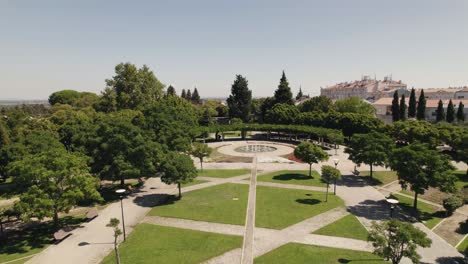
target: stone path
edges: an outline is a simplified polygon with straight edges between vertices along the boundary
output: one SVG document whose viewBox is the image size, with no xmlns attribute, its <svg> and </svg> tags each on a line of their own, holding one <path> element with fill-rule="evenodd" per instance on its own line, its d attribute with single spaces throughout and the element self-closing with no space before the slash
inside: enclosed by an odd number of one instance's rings
<svg viewBox="0 0 468 264">
<path fill-rule="evenodd" d="M 371 252 L 371 246 L 365 241 L 336 237 L 311 234 L 310 233 L 336 221 L 349 214 L 344 207 L 339 207 L 310 218 L 281 230 L 262 228 L 256 227 L 253 233 L 255 236 L 255 241 L 253 248 L 252 257 L 258 257 L 283 245 L 293 242 L 306 244 L 365 251 Z M 199 221 L 160 217 L 156 216 L 147 216 L 142 222 L 166 226 L 230 235 L 243 235 L 245 227 L 237 225 L 223 224 Z M 236 264 L 240 262 L 242 250 L 239 248 L 227 252 L 205 262 L 210 264 L 219 263 L 225 264 L 230 263 Z"/>
<path fill-rule="evenodd" d="M 254 237 L 255 221 L 256 199 L 256 194 L 257 172 L 256 168 L 257 162 L 257 158 L 255 155 L 253 158 L 252 169 L 251 173 L 247 208 L 245 226 L 245 230 L 241 258 L 241 264 L 253 264 L 253 255 Z"/>
</svg>

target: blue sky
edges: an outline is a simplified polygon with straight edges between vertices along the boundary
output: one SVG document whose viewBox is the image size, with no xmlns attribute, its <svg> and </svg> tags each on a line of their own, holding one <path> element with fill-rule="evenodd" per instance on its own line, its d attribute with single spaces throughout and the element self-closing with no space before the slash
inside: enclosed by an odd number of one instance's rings
<svg viewBox="0 0 468 264">
<path fill-rule="evenodd" d="M 390 1 L 368 0 L 293 1 L 74 1 L 40 1 L 0 0 L 0 99 L 44 99 L 55 90 L 72 89 L 99 93 L 105 86 L 104 79 L 112 77 L 114 66 L 120 62 L 130 62 L 139 65 L 147 64 L 164 84 L 173 84 L 178 91 L 196 86 L 202 97 L 228 96 L 235 74 L 245 74 L 255 97 L 273 95 L 284 68 L 294 93 L 302 86 L 304 92 L 313 95 L 319 94 L 320 87 L 343 81 L 355 80 L 366 74 L 382 79 L 386 74 L 392 74 L 394 79 L 404 81 L 410 86 L 427 88 L 468 85 L 468 1 L 398 0 Z"/>
</svg>

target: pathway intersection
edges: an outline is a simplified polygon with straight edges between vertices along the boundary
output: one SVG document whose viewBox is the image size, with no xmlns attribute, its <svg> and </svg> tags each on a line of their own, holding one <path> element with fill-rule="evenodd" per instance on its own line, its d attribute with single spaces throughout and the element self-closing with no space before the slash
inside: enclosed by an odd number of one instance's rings
<svg viewBox="0 0 468 264">
<path fill-rule="evenodd" d="M 253 259 L 290 242 L 363 251 L 373 250 L 368 242 L 353 239 L 312 234 L 310 233 L 338 220 L 349 214 L 354 214 L 367 229 L 373 220 L 378 221 L 388 219 L 389 210 L 384 202 L 385 196 L 376 189 L 365 184 L 359 177 L 347 176 L 338 184 L 337 195 L 344 200 L 347 208 L 339 207 L 315 216 L 280 230 L 255 227 L 255 217 L 256 185 L 279 188 L 298 189 L 318 191 L 325 191 L 325 188 L 299 185 L 264 182 L 257 182 L 256 171 L 260 170 L 264 173 L 282 170 L 308 170 L 308 165 L 301 164 L 261 163 L 206 163 L 204 167 L 208 169 L 233 169 L 246 168 L 251 169 L 253 173 L 229 178 L 198 177 L 207 182 L 182 188 L 183 193 L 202 189 L 226 183 L 249 184 L 249 198 L 245 226 L 224 224 L 154 216 L 146 216 L 151 208 L 161 202 L 170 195 L 177 194 L 177 189 L 175 185 L 165 185 L 157 178 L 149 178 L 140 192 L 124 200 L 126 229 L 129 234 L 133 227 L 142 222 L 166 226 L 232 235 L 244 236 L 243 248 L 233 249 L 204 263 L 253 263 Z M 63 263 L 98 263 L 113 250 L 111 228 L 104 228 L 110 217 L 120 216 L 120 203 L 115 203 L 102 210 L 96 219 L 75 230 L 72 236 L 57 245 L 52 245 L 26 263 L 48 264 Z M 418 250 L 424 263 L 438 263 L 440 255 L 446 258 L 462 256 L 457 250 L 419 222 L 414 224 L 426 233 L 433 241 L 431 248 Z M 338 167 L 344 175 L 351 175 L 354 165 L 340 149 L 338 156 L 340 160 Z M 332 165 L 332 161 L 314 165 L 314 169 L 319 171 L 322 164 Z M 401 263 L 409 263 L 407 259 Z"/>
</svg>

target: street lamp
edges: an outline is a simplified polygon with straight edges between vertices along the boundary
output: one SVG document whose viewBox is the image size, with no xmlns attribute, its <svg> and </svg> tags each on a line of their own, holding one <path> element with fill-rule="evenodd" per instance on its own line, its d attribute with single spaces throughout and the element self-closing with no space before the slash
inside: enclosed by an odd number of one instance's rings
<svg viewBox="0 0 468 264">
<path fill-rule="evenodd" d="M 339 162 L 339 160 L 340 159 L 337 158 L 333 159 L 333 160 L 335 167 L 336 170 L 337 168 L 337 166 Z M 334 195 L 336 195 L 336 182 L 337 180 L 335 176 L 334 183 Z"/>
<path fill-rule="evenodd" d="M 399 202 L 398 200 L 394 199 L 386 199 L 386 200 L 390 205 L 390 218 L 394 217 L 393 216 L 393 212 L 396 206 Z"/>
<path fill-rule="evenodd" d="M 124 189 L 119 189 L 115 191 L 119 196 L 121 203 L 122 222 L 123 230 L 124 241 L 126 241 L 126 237 L 125 226 L 124 218 L 123 203 L 124 193 L 127 191 Z"/>
</svg>

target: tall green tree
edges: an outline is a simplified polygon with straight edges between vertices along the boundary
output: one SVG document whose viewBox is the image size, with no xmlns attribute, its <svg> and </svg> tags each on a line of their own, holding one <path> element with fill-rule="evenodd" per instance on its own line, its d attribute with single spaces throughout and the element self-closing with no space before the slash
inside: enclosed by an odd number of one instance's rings
<svg viewBox="0 0 468 264">
<path fill-rule="evenodd" d="M 459 122 L 463 122 L 465 120 L 464 107 L 463 103 L 460 101 L 458 106 L 457 113 L 457 121 Z"/>
<path fill-rule="evenodd" d="M 403 121 L 407 119 L 407 112 L 405 99 L 405 95 L 403 94 L 401 97 L 399 108 L 399 112 L 400 116 L 399 119 Z"/>
<path fill-rule="evenodd" d="M 275 104 L 275 99 L 272 97 L 268 97 L 264 99 L 260 107 L 260 120 L 262 123 L 267 122 L 266 120 L 266 116 L 269 110 L 272 109 Z"/>
<path fill-rule="evenodd" d="M 275 104 L 280 103 L 294 105 L 294 101 L 293 101 L 291 89 L 288 82 L 284 71 L 283 71 L 278 88 L 275 92 L 274 96 L 275 102 Z"/>
<path fill-rule="evenodd" d="M 437 122 L 444 121 L 445 119 L 445 111 L 444 109 L 442 100 L 439 100 L 437 109 L 436 110 L 436 120 Z"/>
<path fill-rule="evenodd" d="M 349 159 L 358 164 L 362 163 L 366 164 L 370 166 L 370 177 L 373 178 L 373 166 L 376 165 L 383 166 L 388 164 L 389 159 L 388 159 L 390 151 L 394 146 L 394 142 L 391 138 L 384 134 L 374 131 L 367 134 L 355 134 L 348 143 L 348 147 L 345 149 L 345 153 L 349 153 Z"/>
<path fill-rule="evenodd" d="M 124 186 L 125 179 L 137 178 L 155 174 L 161 159 L 162 147 L 151 139 L 141 128 L 131 123 L 132 118 L 128 118 L 118 112 L 113 115 L 102 116 L 96 128 L 95 137 L 89 141 L 88 146 L 89 152 L 92 157 L 91 167 L 93 172 L 101 178 L 114 181 L 120 181 L 121 186 Z"/>
<path fill-rule="evenodd" d="M 201 101 L 200 96 L 196 87 L 195 86 L 194 91 L 191 97 L 191 102 L 195 104 L 201 104 Z"/>
<path fill-rule="evenodd" d="M 231 88 L 231 95 L 228 97 L 227 102 L 229 109 L 228 111 L 231 118 L 241 118 L 244 122 L 248 122 L 250 118 L 250 114 L 252 101 L 252 94 L 251 90 L 249 90 L 248 86 L 248 82 L 246 78 L 241 75 L 236 75 L 236 78 Z"/>
<path fill-rule="evenodd" d="M 184 152 L 188 152 L 191 147 L 192 138 L 194 138 L 196 133 L 195 129 L 198 125 L 199 119 L 198 112 L 195 106 L 186 100 L 175 96 L 163 98 L 163 99 L 146 108 L 143 112 L 142 124 L 140 125 L 146 133 L 148 133 L 152 140 L 159 143 L 170 150 Z"/>
<path fill-rule="evenodd" d="M 169 152 L 164 160 L 161 165 L 161 171 L 163 174 L 161 177 L 161 181 L 167 184 L 177 184 L 179 192 L 179 198 L 182 198 L 181 191 L 181 184 L 192 182 L 197 176 L 197 171 L 190 156 L 174 152 Z"/>
<path fill-rule="evenodd" d="M 300 87 L 299 91 L 296 96 L 296 100 L 298 100 L 302 98 L 303 97 L 303 93 L 301 87 Z"/>
<path fill-rule="evenodd" d="M 410 223 L 402 222 L 396 219 L 392 219 L 381 223 L 373 222 L 369 234 L 368 239 L 372 244 L 374 248 L 374 254 L 391 260 L 392 264 L 398 264 L 403 257 L 407 257 L 415 264 L 420 263 L 421 256 L 417 252 L 418 246 L 426 248 L 432 244 L 432 240 L 422 231 L 415 227 Z"/>
<path fill-rule="evenodd" d="M 295 148 L 294 152 L 294 156 L 298 158 L 304 162 L 309 164 L 309 177 L 313 178 L 312 177 L 311 171 L 312 169 L 312 165 L 313 163 L 317 163 L 321 161 L 326 161 L 329 157 L 327 153 L 320 147 L 310 142 L 302 142 Z"/>
<path fill-rule="evenodd" d="M 440 154 L 437 150 L 432 150 L 421 144 L 409 144 L 411 145 L 396 149 L 390 154 L 390 167 L 397 172 L 400 184 L 404 190 L 408 188 L 415 193 L 413 206 L 415 211 L 417 208 L 417 199 L 419 194 L 424 194 L 426 190 L 430 187 L 438 188 L 442 191 L 453 191 L 456 179 L 453 173 L 454 168 L 448 156 Z"/>
<path fill-rule="evenodd" d="M 453 103 L 451 99 L 450 98 L 449 103 L 447 109 L 446 120 L 448 123 L 452 123 L 455 119 L 455 111 Z"/>
<path fill-rule="evenodd" d="M 187 97 L 185 89 L 182 89 L 181 94 L 181 98 L 186 99 Z"/>
<path fill-rule="evenodd" d="M 192 97 L 192 93 L 190 89 L 188 89 L 186 94 L 186 98 L 185 99 L 189 101 L 191 101 Z"/>
<path fill-rule="evenodd" d="M 166 95 L 169 96 L 177 96 L 177 94 L 175 88 L 171 85 L 169 85 L 168 89 L 167 87 Z"/>
<path fill-rule="evenodd" d="M 196 142 L 192 144 L 192 148 L 191 153 L 192 155 L 200 160 L 200 163 L 201 171 L 203 171 L 203 160 L 205 157 L 209 157 L 212 151 L 212 147 L 211 149 L 207 144 Z"/>
<path fill-rule="evenodd" d="M 426 103 L 426 99 L 424 94 L 424 90 L 422 89 L 420 94 L 417 106 L 417 110 L 416 117 L 418 120 L 423 120 L 425 119 Z"/>
<path fill-rule="evenodd" d="M 27 190 L 21 194 L 19 202 L 15 205 L 17 210 L 27 219 L 34 217 L 41 219 L 48 217 L 52 217 L 56 227 L 59 223 L 58 213 L 63 212 L 67 212 L 80 201 L 85 199 L 98 201 L 102 199 L 97 191 L 99 185 L 98 179 L 90 175 L 86 160 L 83 156 L 68 152 L 62 148 L 56 148 L 56 149 L 35 154 L 23 156 L 24 158 L 9 165 L 11 173 L 15 175 L 14 180 L 21 186 L 26 186 Z"/>
<path fill-rule="evenodd" d="M 115 74 L 111 79 L 107 79 L 106 82 L 107 86 L 102 96 L 102 100 L 100 105 L 100 109 L 107 112 L 124 109 L 142 109 L 147 105 L 152 103 L 159 99 L 163 96 L 163 91 L 164 85 L 159 81 L 151 70 L 145 65 L 141 68 L 137 68 L 134 64 L 126 63 L 120 63 L 115 68 Z"/>
<path fill-rule="evenodd" d="M 415 89 L 413 88 L 412 87 L 409 100 L 408 113 L 408 117 L 411 118 L 415 118 L 416 116 L 416 108 L 417 104 L 416 100 Z"/>
<path fill-rule="evenodd" d="M 80 97 L 80 92 L 73 90 L 63 90 L 52 93 L 51 95 L 50 95 L 48 100 L 51 106 L 59 103 L 62 104 L 66 104 L 73 105 L 76 100 Z"/>
<path fill-rule="evenodd" d="M 399 121 L 400 119 L 400 115 L 399 110 L 400 110 L 399 106 L 399 102 L 398 93 L 399 92 L 395 91 L 393 97 L 391 109 L 392 113 L 392 118 L 393 122 Z"/>
</svg>

